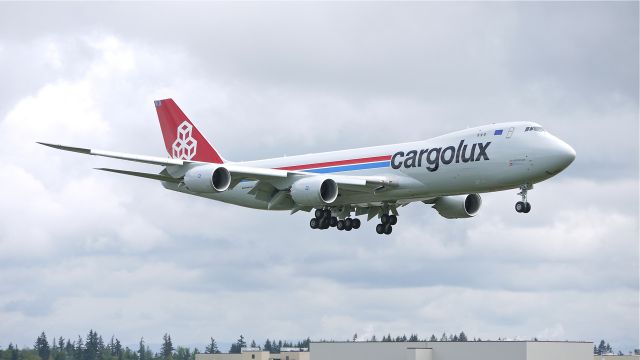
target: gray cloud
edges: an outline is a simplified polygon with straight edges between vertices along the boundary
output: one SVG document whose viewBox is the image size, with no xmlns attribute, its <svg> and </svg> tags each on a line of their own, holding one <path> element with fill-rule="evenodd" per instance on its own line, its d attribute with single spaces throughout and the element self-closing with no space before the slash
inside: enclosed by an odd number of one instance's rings
<svg viewBox="0 0 640 360">
<path fill-rule="evenodd" d="M 241 332 L 250 338 L 307 336 L 345 340 L 352 334 L 468 332 L 471 336 L 606 340 L 623 350 L 638 346 L 638 120 L 638 3 L 523 3 L 225 4 L 30 4 L 4 3 L 0 5 L 0 119 L 0 181 L 4 188 L 0 225 L 0 295 L 0 338 L 30 344 L 43 328 L 51 336 L 71 337 L 92 327 L 105 335 L 113 333 L 132 345 L 142 336 L 156 342 L 168 330 L 178 343 L 203 343 L 211 336 L 230 342 Z M 537 121 L 575 147 L 579 158 L 567 171 L 530 192 L 535 210 L 526 217 L 513 212 L 515 191 L 485 195 L 483 212 L 476 218 L 462 221 L 444 220 L 425 204 L 403 207 L 399 224 L 392 237 L 376 237 L 369 224 L 354 234 L 309 231 L 306 215 L 268 214 L 164 191 L 157 183 L 95 172 L 92 167 L 107 166 L 149 170 L 146 166 L 52 151 L 33 142 L 49 141 L 163 156 L 164 149 L 151 100 L 165 97 L 173 97 L 228 159 L 243 160 L 421 139 L 477 124 L 518 119 Z"/>
</svg>

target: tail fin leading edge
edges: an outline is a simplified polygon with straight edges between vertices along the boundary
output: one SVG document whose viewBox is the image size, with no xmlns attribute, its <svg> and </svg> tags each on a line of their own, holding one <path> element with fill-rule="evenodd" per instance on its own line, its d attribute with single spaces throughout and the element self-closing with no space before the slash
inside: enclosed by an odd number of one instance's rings
<svg viewBox="0 0 640 360">
<path fill-rule="evenodd" d="M 213 163 L 225 163 L 220 155 L 181 110 L 172 99 L 155 100 L 155 105 L 162 132 L 164 139 L 166 150 L 172 158 Z"/>
</svg>

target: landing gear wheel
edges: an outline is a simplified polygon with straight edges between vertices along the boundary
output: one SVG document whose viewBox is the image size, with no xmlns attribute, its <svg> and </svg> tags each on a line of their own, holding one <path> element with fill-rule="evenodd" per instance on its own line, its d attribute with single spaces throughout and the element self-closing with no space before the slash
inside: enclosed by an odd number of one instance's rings
<svg viewBox="0 0 640 360">
<path fill-rule="evenodd" d="M 390 215 L 389 220 L 389 224 L 392 225 L 396 225 L 397 223 L 397 216 L 395 215 Z"/>
<path fill-rule="evenodd" d="M 330 218 L 331 216 L 331 210 L 327 209 L 325 209 L 324 212 L 324 217 L 326 218 Z"/>
<path fill-rule="evenodd" d="M 345 229 L 346 231 L 350 231 L 353 227 L 353 222 L 351 218 L 346 218 L 344 221 L 345 225 Z"/>
<path fill-rule="evenodd" d="M 521 186 L 520 185 L 520 190 L 521 190 L 517 195 L 521 196 L 521 201 L 518 201 L 515 206 L 516 211 L 520 213 L 529 213 L 531 209 L 531 206 L 527 199 L 527 191 L 533 189 L 533 185 L 529 184 L 525 184 Z"/>
<path fill-rule="evenodd" d="M 345 224 L 344 220 L 338 220 L 336 226 L 337 229 L 340 230 L 344 230 L 345 228 Z"/>
<path fill-rule="evenodd" d="M 320 224 L 319 228 L 322 229 L 327 229 L 329 226 L 329 220 L 327 218 L 323 218 L 320 220 Z"/>
<path fill-rule="evenodd" d="M 384 224 L 388 224 L 390 220 L 390 216 L 387 214 L 383 214 L 380 219 L 381 219 L 381 223 Z"/>
<path fill-rule="evenodd" d="M 310 221 L 310 227 L 313 229 L 317 229 L 319 227 L 319 223 L 318 219 L 314 218 L 313 217 Z"/>
<path fill-rule="evenodd" d="M 331 217 L 330 220 L 330 226 L 332 227 L 336 227 L 336 226 L 338 222 L 338 221 L 337 217 Z"/>
<path fill-rule="evenodd" d="M 376 228 L 376 232 L 379 234 L 383 234 L 385 229 L 385 225 L 381 224 L 377 224 Z"/>
<path fill-rule="evenodd" d="M 361 223 L 362 222 L 358 219 L 356 218 L 352 220 L 352 225 L 353 229 L 358 229 L 360 227 Z"/>
<path fill-rule="evenodd" d="M 388 235 L 392 233 L 392 225 L 388 224 L 386 224 L 384 230 L 384 234 Z"/>
<path fill-rule="evenodd" d="M 316 209 L 314 214 L 316 219 L 318 219 L 322 218 L 324 214 L 324 210 L 322 209 Z"/>
</svg>

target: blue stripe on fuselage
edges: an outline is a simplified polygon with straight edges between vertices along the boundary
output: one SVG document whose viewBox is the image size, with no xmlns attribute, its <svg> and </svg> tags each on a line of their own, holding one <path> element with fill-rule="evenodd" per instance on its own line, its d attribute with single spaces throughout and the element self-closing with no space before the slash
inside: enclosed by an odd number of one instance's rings
<svg viewBox="0 0 640 360">
<path fill-rule="evenodd" d="M 390 161 L 383 161 L 381 162 L 376 162 L 360 164 L 347 165 L 330 167 L 315 169 L 302 170 L 302 171 L 316 173 L 331 173 L 349 171 L 368 169 L 390 167 Z"/>
</svg>

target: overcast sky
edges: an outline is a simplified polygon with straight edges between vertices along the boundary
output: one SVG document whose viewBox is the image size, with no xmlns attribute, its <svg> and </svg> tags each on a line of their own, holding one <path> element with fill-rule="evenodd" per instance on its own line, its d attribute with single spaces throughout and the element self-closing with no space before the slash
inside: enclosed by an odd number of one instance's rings
<svg viewBox="0 0 640 360">
<path fill-rule="evenodd" d="M 422 337 L 464 331 L 471 337 L 599 341 L 602 337 L 623 352 L 639 347 L 638 144 L 638 2 L 576 3 L 154 3 L 44 4 L 0 3 L 0 331 L 0 344 L 32 345 L 39 332 L 73 338 L 94 329 L 107 338 L 114 334 L 125 344 L 135 344 L 142 337 L 155 344 L 168 331 L 176 344 L 205 344 L 211 336 L 226 344 L 242 334 L 248 339 L 348 339 L 356 332 L 362 337 L 416 333 Z M 91 168 L 105 166 L 152 171 L 151 167 L 61 152 L 34 144 L 43 141 L 160 156 L 166 155 L 152 100 L 173 97 L 226 159 L 245 160 L 424 139 L 469 126 L 512 120 L 536 121 L 577 149 L 577 159 L 567 170 L 529 192 L 533 210 L 526 216 L 513 211 L 517 190 L 483 195 L 482 212 L 473 219 L 445 220 L 424 203 L 405 207 L 391 236 L 376 236 L 372 222 L 355 232 L 311 231 L 308 227 L 309 214 L 264 213 L 170 192 L 153 181 L 97 172 Z"/>
</svg>

